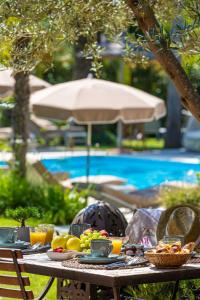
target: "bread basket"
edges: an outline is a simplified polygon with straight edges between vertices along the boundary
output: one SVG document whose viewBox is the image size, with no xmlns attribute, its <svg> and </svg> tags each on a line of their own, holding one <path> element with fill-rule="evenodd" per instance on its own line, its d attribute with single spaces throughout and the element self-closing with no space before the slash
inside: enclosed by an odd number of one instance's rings
<svg viewBox="0 0 200 300">
<path fill-rule="evenodd" d="M 151 263 L 157 267 L 158 268 L 176 268 L 181 266 L 186 263 L 191 256 L 191 253 L 187 254 L 183 253 L 178 254 L 164 253 L 154 253 L 151 251 L 147 251 L 146 253 L 145 251 L 145 256 L 149 261 Z"/>
</svg>

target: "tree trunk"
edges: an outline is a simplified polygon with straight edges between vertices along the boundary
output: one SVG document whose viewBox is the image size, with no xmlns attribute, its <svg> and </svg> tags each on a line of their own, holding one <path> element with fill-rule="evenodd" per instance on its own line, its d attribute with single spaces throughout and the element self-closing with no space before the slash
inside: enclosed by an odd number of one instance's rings
<svg viewBox="0 0 200 300">
<path fill-rule="evenodd" d="M 15 106 L 13 110 L 13 148 L 15 163 L 15 169 L 19 174 L 20 176 L 25 177 L 26 173 L 26 155 L 28 143 L 28 138 L 29 108 L 29 101 L 30 93 L 29 80 L 29 76 L 27 72 L 19 72 L 14 75 L 15 80 L 14 93 L 15 102 Z"/>
<path fill-rule="evenodd" d="M 196 118 L 200 121 L 200 96 L 193 87 L 191 82 L 188 77 L 181 65 L 179 61 L 168 47 L 166 41 L 163 39 L 158 40 L 158 37 L 156 40 L 156 36 L 161 36 L 160 29 L 158 22 L 151 8 L 147 3 L 147 1 L 131 0 L 126 0 L 128 5 L 132 10 L 136 19 L 137 19 L 139 27 L 142 31 L 144 35 L 148 42 L 149 49 L 153 52 L 155 56 L 170 77 L 181 96 L 181 100 L 184 106 L 189 109 Z"/>
<path fill-rule="evenodd" d="M 168 85 L 167 98 L 167 131 L 165 141 L 165 148 L 180 148 L 181 146 L 181 106 L 179 94 L 178 94 L 176 89 L 171 81 L 170 81 Z"/>
</svg>

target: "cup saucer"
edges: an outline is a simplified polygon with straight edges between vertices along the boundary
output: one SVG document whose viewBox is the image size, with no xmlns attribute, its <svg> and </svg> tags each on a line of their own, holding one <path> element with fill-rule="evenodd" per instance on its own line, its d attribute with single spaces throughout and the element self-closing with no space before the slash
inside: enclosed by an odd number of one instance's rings
<svg viewBox="0 0 200 300">
<path fill-rule="evenodd" d="M 79 257 L 79 261 L 80 263 L 91 264 L 107 264 L 125 260 L 125 256 L 122 256 L 114 254 L 111 254 L 107 257 L 97 257 L 93 255 L 90 255 Z"/>
</svg>

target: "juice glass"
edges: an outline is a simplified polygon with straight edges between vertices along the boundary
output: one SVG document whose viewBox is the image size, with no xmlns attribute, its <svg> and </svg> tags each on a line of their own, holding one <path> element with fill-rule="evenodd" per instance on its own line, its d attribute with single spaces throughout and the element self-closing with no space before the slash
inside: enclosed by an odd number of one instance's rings
<svg viewBox="0 0 200 300">
<path fill-rule="evenodd" d="M 38 225 L 38 228 L 42 229 L 41 230 L 46 232 L 46 235 L 45 244 L 51 244 L 52 238 L 53 240 L 54 229 L 54 225 L 52 224 L 42 224 Z"/>
<path fill-rule="evenodd" d="M 120 239 L 112 239 L 112 247 L 113 245 L 112 253 L 115 254 L 120 254 L 122 245 L 122 240 Z"/>
<path fill-rule="evenodd" d="M 33 245 L 37 243 L 41 243 L 43 246 L 45 243 L 47 233 L 46 231 L 39 228 L 30 228 L 30 241 L 31 245 Z"/>
</svg>

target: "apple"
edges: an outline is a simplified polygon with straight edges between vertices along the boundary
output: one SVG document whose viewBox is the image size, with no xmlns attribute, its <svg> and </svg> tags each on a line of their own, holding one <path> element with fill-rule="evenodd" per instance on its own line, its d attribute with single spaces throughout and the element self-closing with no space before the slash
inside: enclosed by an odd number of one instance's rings
<svg viewBox="0 0 200 300">
<path fill-rule="evenodd" d="M 109 237 L 109 235 L 107 231 L 105 230 L 101 230 L 100 232 L 101 236 Z"/>
<path fill-rule="evenodd" d="M 64 251 L 63 247 L 59 247 L 55 249 L 52 251 L 59 253 L 63 253 L 63 249 Z"/>
</svg>

